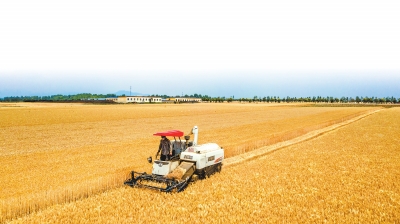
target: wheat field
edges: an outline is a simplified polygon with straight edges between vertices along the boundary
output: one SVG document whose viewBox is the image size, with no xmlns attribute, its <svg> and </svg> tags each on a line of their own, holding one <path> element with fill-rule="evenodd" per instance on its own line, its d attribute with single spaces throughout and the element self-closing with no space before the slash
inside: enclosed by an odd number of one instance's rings
<svg viewBox="0 0 400 224">
<path fill-rule="evenodd" d="M 200 104 L 178 105 L 93 105 L 68 104 L 0 104 L 0 162 L 2 170 L 0 192 L 1 222 L 53 206 L 60 206 L 64 203 L 86 198 L 100 197 L 99 193 L 118 188 L 117 192 L 132 189 L 119 188 L 131 170 L 149 171 L 150 167 L 145 158 L 156 153 L 159 139 L 151 135 L 156 132 L 171 129 L 179 129 L 187 132 L 195 125 L 199 126 L 199 143 L 215 142 L 225 148 L 226 157 L 231 157 L 260 147 L 289 139 L 323 127 L 348 119 L 378 108 L 345 108 L 284 106 L 267 104 Z M 169 197 L 167 194 L 160 197 Z"/>
<path fill-rule="evenodd" d="M 158 193 L 151 190 L 123 187 L 112 190 L 81 200 L 70 203 L 57 205 L 14 221 L 12 223 L 173 223 L 268 223 L 272 222 L 285 223 L 398 223 L 400 219 L 400 142 L 400 109 L 394 108 L 381 111 L 355 122 L 307 141 L 287 147 L 255 159 L 228 167 L 221 172 L 207 179 L 193 183 L 188 189 L 181 193 L 175 194 Z"/>
</svg>

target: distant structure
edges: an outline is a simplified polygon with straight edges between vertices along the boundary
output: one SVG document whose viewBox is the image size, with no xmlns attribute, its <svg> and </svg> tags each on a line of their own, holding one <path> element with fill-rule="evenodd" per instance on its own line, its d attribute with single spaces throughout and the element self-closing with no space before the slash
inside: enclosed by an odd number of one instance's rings
<svg viewBox="0 0 400 224">
<path fill-rule="evenodd" d="M 166 100 L 170 102 L 181 103 L 199 102 L 202 102 L 202 99 L 200 98 L 183 97 L 182 97 L 175 97 L 171 98 L 167 98 Z"/>
<path fill-rule="evenodd" d="M 109 97 L 104 100 L 106 100 L 116 102 L 118 102 L 118 97 Z"/>
<path fill-rule="evenodd" d="M 163 102 L 161 97 L 157 97 L 139 96 L 118 96 L 116 102 L 121 103 L 161 103 Z"/>
<path fill-rule="evenodd" d="M 201 98 L 181 97 L 174 97 L 163 99 L 161 97 L 147 96 L 120 96 L 116 97 L 109 97 L 104 100 L 109 100 L 118 103 L 193 103 L 202 102 Z"/>
</svg>

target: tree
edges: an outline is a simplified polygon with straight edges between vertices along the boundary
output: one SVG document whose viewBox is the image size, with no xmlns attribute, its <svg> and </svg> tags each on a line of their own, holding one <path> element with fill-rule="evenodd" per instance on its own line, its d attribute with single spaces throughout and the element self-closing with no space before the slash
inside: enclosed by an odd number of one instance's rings
<svg viewBox="0 0 400 224">
<path fill-rule="evenodd" d="M 258 101 L 258 97 L 256 96 L 254 96 L 253 99 L 254 102 Z"/>
</svg>

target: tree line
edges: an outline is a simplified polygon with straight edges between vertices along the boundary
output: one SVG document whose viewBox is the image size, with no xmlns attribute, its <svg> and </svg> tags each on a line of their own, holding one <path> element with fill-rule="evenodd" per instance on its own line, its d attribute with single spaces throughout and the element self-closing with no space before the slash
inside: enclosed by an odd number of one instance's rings
<svg viewBox="0 0 400 224">
<path fill-rule="evenodd" d="M 287 96 L 286 98 L 282 98 L 274 96 L 261 97 L 255 96 L 252 98 L 241 98 L 236 101 L 243 102 L 251 102 L 284 103 L 293 103 L 304 102 L 309 103 L 307 102 L 314 103 L 373 103 L 377 104 L 390 103 L 400 103 L 400 98 L 390 97 L 384 97 L 380 98 L 376 97 L 367 97 L 369 96 L 362 97 L 356 96 L 355 98 L 351 97 L 342 97 L 340 98 L 328 96 L 326 97 L 319 96 L 315 97 L 316 96 L 310 97 L 291 97 Z M 232 98 L 227 100 L 228 102 L 233 100 Z"/>
<path fill-rule="evenodd" d="M 374 97 L 362 97 L 357 96 L 353 98 L 354 97 L 343 97 L 339 98 L 330 96 L 324 97 L 320 96 L 306 97 L 291 97 L 287 96 L 286 98 L 281 98 L 278 96 L 269 96 L 263 97 L 255 96 L 252 98 L 241 98 L 235 99 L 235 96 L 225 97 L 214 97 L 206 95 L 196 94 L 196 93 L 192 95 L 172 96 L 173 97 L 197 98 L 201 98 L 203 102 L 231 102 L 235 101 L 242 102 L 247 102 L 251 103 L 254 102 L 277 103 L 297 103 L 301 102 L 310 103 L 374 103 L 378 104 L 389 103 L 400 103 L 400 98 L 390 97 L 380 97 L 382 98 Z M 153 96 L 165 98 L 172 97 L 165 95 L 151 95 Z"/>
<path fill-rule="evenodd" d="M 252 98 L 241 98 L 235 99 L 235 96 L 225 97 L 215 97 L 195 93 L 191 95 L 186 94 L 180 96 L 178 95 L 174 96 L 154 94 L 150 96 L 165 98 L 175 97 L 196 98 L 201 98 L 203 102 L 233 102 L 233 101 L 254 103 L 252 102 L 277 103 L 297 103 L 301 102 L 308 103 L 367 103 L 384 104 L 389 103 L 393 104 L 400 103 L 400 98 L 390 97 L 367 97 L 369 96 L 343 97 L 339 98 L 330 96 L 322 97 L 323 96 L 303 97 L 289 97 L 289 96 L 281 98 L 278 96 L 269 96 L 263 97 L 255 96 Z M 26 102 L 47 101 L 51 102 L 70 101 L 77 101 L 100 100 L 111 97 L 117 97 L 117 94 L 102 94 L 80 93 L 81 94 L 69 95 L 64 95 L 60 94 L 48 96 L 13 96 L 1 98 L 0 101 L 7 102 Z"/>
<path fill-rule="evenodd" d="M 99 94 L 83 93 L 79 93 L 81 94 L 69 95 L 64 95 L 60 94 L 47 96 L 12 96 L 8 97 L 0 98 L 0 101 L 7 102 L 30 102 L 47 101 L 51 102 L 56 101 L 81 101 L 94 100 L 103 99 L 111 97 L 116 97 L 116 95 L 114 94 Z"/>
</svg>

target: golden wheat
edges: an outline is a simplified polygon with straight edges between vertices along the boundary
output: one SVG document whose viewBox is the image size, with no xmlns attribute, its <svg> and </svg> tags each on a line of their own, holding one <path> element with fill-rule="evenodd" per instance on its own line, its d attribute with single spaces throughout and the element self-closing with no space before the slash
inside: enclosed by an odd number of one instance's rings
<svg viewBox="0 0 400 224">
<path fill-rule="evenodd" d="M 305 133 L 364 113 L 372 108 L 335 108 L 283 107 L 258 104 L 205 104 L 183 105 L 114 105 L 110 106 L 67 104 L 14 104 L 19 107 L 0 108 L 0 162 L 2 170 L 0 174 L 1 182 L 0 189 L 1 221 L 20 216 L 52 205 L 75 200 L 122 185 L 123 181 L 132 169 L 140 171 L 151 171 L 145 158 L 155 153 L 159 140 L 151 135 L 156 131 L 170 129 L 180 129 L 188 132 L 194 124 L 200 127 L 199 142 L 216 142 L 224 147 L 227 158 L 266 145 L 296 137 Z"/>
<path fill-rule="evenodd" d="M 13 222 L 17 223 L 83 223 L 157 223 L 161 222 L 172 223 L 277 223 L 398 223 L 400 216 L 400 189 L 398 180 L 400 176 L 400 140 L 397 135 L 400 131 L 400 109 L 388 109 L 374 114 L 356 122 L 302 143 L 290 146 L 250 161 L 231 166 L 208 179 L 193 183 L 186 191 L 176 194 L 167 194 L 145 189 L 119 188 L 81 200 L 61 205 L 56 205 Z"/>
</svg>

